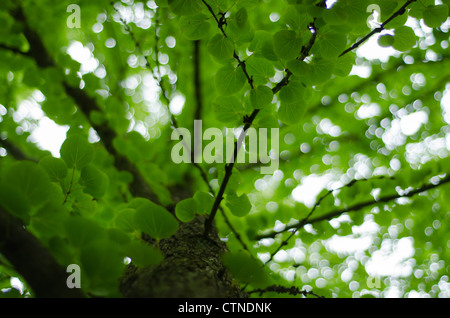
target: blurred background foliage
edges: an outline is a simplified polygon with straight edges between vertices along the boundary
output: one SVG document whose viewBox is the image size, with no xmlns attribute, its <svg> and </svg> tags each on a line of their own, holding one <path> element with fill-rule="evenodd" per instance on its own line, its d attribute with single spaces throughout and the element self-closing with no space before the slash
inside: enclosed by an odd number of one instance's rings
<svg viewBox="0 0 450 318">
<path fill-rule="evenodd" d="M 124 255 L 143 266 L 161 261 L 159 251 L 142 245 L 131 219 L 142 203 L 134 203 L 126 185 L 134 176 L 113 166 L 114 157 L 93 127 L 111 127 L 116 134 L 111 141 L 116 152 L 136 164 L 161 203 L 166 206 L 176 203 L 178 194 L 210 191 L 198 170 L 188 163 L 176 164 L 171 159 L 173 120 L 192 131 L 194 119 L 202 119 L 203 129 L 243 126 L 243 117 L 259 107 L 254 101 L 267 101 L 262 88 L 252 103 L 250 86 L 233 56 L 234 51 L 244 63 L 255 87 L 275 87 L 284 77 L 288 68 L 293 74 L 287 86 L 265 103 L 251 127 L 280 128 L 279 168 L 271 175 L 261 175 L 261 164 L 236 163 L 226 192 L 228 205 L 244 193 L 251 203 L 251 210 L 237 216 L 223 203 L 226 218 L 220 212 L 214 221 L 232 253 L 223 260 L 249 291 L 275 283 L 303 289 L 325 297 L 449 297 L 450 289 L 448 281 L 450 200 L 445 179 L 449 171 L 450 130 L 449 67 L 448 1 L 421 0 L 410 3 L 405 14 L 398 16 L 358 48 L 338 58 L 343 51 L 372 30 L 367 23 L 371 16 L 372 29 L 395 13 L 406 1 L 365 0 L 359 1 L 254 0 L 62 1 L 3 0 L 0 6 L 0 137 L 1 205 L 24 220 L 29 230 L 45 244 L 62 264 L 81 263 L 89 291 L 93 295 L 117 295 L 117 278 L 121 275 Z M 17 282 L 18 273 L 0 255 L 0 287 L 7 297 L 27 295 L 28 287 Z M 55 64 L 42 67 L 33 56 L 27 55 L 30 45 L 25 23 L 38 34 Z M 225 172 L 224 163 L 200 163 L 212 188 L 217 193 Z M 82 91 L 94 99 L 99 108 L 85 113 L 67 93 L 65 84 Z M 69 28 L 67 6 L 73 3 L 79 5 L 81 28 Z M 232 95 L 240 102 L 232 115 L 214 106 Z M 311 22 L 318 35 L 305 61 L 295 59 L 311 38 Z M 46 194 L 22 193 L 25 184 L 31 180 Z M 286 228 L 293 228 L 306 217 L 320 220 L 303 226 L 293 236 Z M 13 16 L 19 2 L 27 22 Z M 430 184 L 435 186 L 410 196 L 404 194 Z M 216 14 L 227 37 L 223 35 L 205 1 Z M 376 4 L 380 10 L 378 20 L 367 7 Z M 39 164 L 22 166 L 17 159 L 33 160 Z M 256 258 L 265 263 L 264 272 L 258 272 Z M 69 158 L 73 153 L 85 156 L 85 162 Z M 30 207 L 15 206 L 22 196 Z M 371 285 L 373 276 L 379 279 L 380 285 Z M 28 171 L 21 181 L 17 171 Z M 326 216 L 332 211 L 339 212 L 333 218 Z M 15 181 L 19 191 L 9 187 Z M 49 178 L 40 175 L 43 168 Z M 279 295 L 268 291 L 264 296 Z M 71 160 L 78 162 L 72 170 Z"/>
</svg>

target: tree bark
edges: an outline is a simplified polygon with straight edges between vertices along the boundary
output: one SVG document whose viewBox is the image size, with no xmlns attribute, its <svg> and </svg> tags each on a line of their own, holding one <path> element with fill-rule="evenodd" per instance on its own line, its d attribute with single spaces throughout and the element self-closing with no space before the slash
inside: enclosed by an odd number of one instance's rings
<svg viewBox="0 0 450 318">
<path fill-rule="evenodd" d="M 190 222 L 180 224 L 180 228 L 174 236 L 168 239 L 161 240 L 160 245 L 161 250 L 165 255 L 164 261 L 156 267 L 152 266 L 140 269 L 130 265 L 120 284 L 120 291 L 126 297 L 138 298 L 142 297 L 185 298 L 241 298 L 248 297 L 233 280 L 221 260 L 221 255 L 227 251 L 226 245 L 218 237 L 217 233 L 214 229 L 208 238 L 203 235 L 204 229 L 204 217 L 200 216 Z"/>
</svg>

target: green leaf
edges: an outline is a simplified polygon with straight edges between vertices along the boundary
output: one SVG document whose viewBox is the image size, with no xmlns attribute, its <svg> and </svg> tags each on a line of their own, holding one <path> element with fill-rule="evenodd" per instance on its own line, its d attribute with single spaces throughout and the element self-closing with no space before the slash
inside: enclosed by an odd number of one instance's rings
<svg viewBox="0 0 450 318">
<path fill-rule="evenodd" d="M 261 263 L 257 260 L 252 258 L 248 253 L 243 251 L 240 251 L 235 253 L 227 253 L 222 256 L 223 261 L 224 265 L 228 268 L 232 275 L 240 282 L 244 284 L 248 283 L 255 287 L 262 287 L 270 285 L 270 280 L 267 274 L 264 270 Z"/>
<path fill-rule="evenodd" d="M 66 177 L 68 173 L 68 169 L 66 164 L 61 158 L 57 158 L 50 156 L 45 156 L 39 161 L 39 165 L 46 171 L 49 176 L 51 181 L 58 182 L 62 181 Z"/>
<path fill-rule="evenodd" d="M 315 58 L 311 64 L 312 68 L 311 78 L 311 82 L 315 84 L 321 84 L 330 79 L 334 69 L 336 61 L 332 59 Z"/>
<path fill-rule="evenodd" d="M 197 208 L 197 212 L 200 214 L 205 214 L 209 215 L 211 211 L 214 201 L 214 197 L 209 193 L 201 191 L 197 191 L 194 195 L 194 199 L 196 203 Z"/>
<path fill-rule="evenodd" d="M 408 19 L 408 14 L 405 14 L 398 16 L 385 26 L 385 29 L 391 30 L 405 25 Z"/>
<path fill-rule="evenodd" d="M 221 34 L 215 34 L 209 41 L 207 45 L 208 50 L 213 57 L 219 60 L 229 59 L 233 59 L 234 46 L 233 42 L 228 38 L 226 38 Z"/>
<path fill-rule="evenodd" d="M 273 94 L 272 90 L 268 87 L 263 85 L 261 85 L 250 91 L 250 98 L 252 105 L 254 109 L 262 109 L 266 107 L 272 103 L 273 98 Z"/>
<path fill-rule="evenodd" d="M 275 53 L 273 47 L 273 42 L 272 35 L 270 32 L 262 30 L 256 30 L 253 37 L 251 42 L 248 48 L 249 51 L 257 53 L 252 58 L 256 56 L 259 58 L 263 57 L 266 59 L 273 61 L 278 61 L 278 58 Z"/>
<path fill-rule="evenodd" d="M 435 0 L 423 0 L 419 1 L 416 1 L 411 4 L 410 5 L 409 7 L 410 9 L 408 13 L 409 15 L 418 19 L 424 18 L 423 17 L 423 12 L 431 5 L 432 7 L 435 3 Z"/>
<path fill-rule="evenodd" d="M 228 194 L 226 197 L 226 201 L 225 203 L 233 215 L 240 217 L 246 216 L 250 211 L 252 207 L 247 195 L 243 193 L 240 197 L 235 194 Z"/>
<path fill-rule="evenodd" d="M 237 47 L 245 43 L 249 43 L 250 41 L 251 43 L 254 38 L 255 34 L 255 32 L 248 22 L 241 26 L 238 26 L 237 20 L 233 19 L 227 22 L 227 27 L 226 29 L 227 35 L 234 43 Z"/>
<path fill-rule="evenodd" d="M 222 122 L 227 123 L 233 123 L 241 119 L 243 115 L 243 111 L 244 109 L 242 103 L 234 96 L 224 96 L 218 97 L 212 102 L 214 112 L 217 119 Z"/>
<path fill-rule="evenodd" d="M 15 216 L 21 218 L 27 225 L 29 221 L 29 217 L 31 210 L 31 206 L 29 201 L 25 194 L 19 190 L 19 189 L 4 182 L 0 182 L 0 206 L 5 209 L 10 213 Z"/>
<path fill-rule="evenodd" d="M 13 287 L 14 288 L 10 288 L 5 291 L 0 292 L 0 298 L 5 298 L 9 299 L 18 298 L 25 298 L 24 295 L 21 294 L 21 291 Z M 10 285 L 9 283 L 8 286 Z"/>
<path fill-rule="evenodd" d="M 423 13 L 423 16 L 424 22 L 427 26 L 431 28 L 435 28 L 440 27 L 442 23 L 443 23 L 447 20 L 449 13 L 449 8 L 446 4 L 443 4 L 439 5 L 431 5 L 426 8 Z"/>
<path fill-rule="evenodd" d="M 394 41 L 394 36 L 387 34 L 383 35 L 381 35 L 378 39 L 378 44 L 382 47 L 388 47 L 392 46 L 395 40 Z"/>
<path fill-rule="evenodd" d="M 226 8 L 227 10 L 229 4 L 228 1 L 229 0 L 205 0 L 213 9 L 222 10 L 222 12 L 226 11 Z"/>
<path fill-rule="evenodd" d="M 197 0 L 168 0 L 168 4 L 170 8 L 175 14 L 180 15 L 192 15 L 198 13 L 202 8 L 203 3 L 201 1 Z"/>
<path fill-rule="evenodd" d="M 72 135 L 67 137 L 61 147 L 60 151 L 61 157 L 65 162 L 69 169 L 75 168 L 80 170 L 83 168 L 93 160 L 94 153 L 92 145 L 83 137 L 80 135 Z"/>
<path fill-rule="evenodd" d="M 141 197 L 135 197 L 130 200 L 128 204 L 128 207 L 133 209 L 137 209 L 142 206 L 150 202 L 149 200 Z"/>
<path fill-rule="evenodd" d="M 350 73 L 352 69 L 355 62 L 355 58 L 353 53 L 348 53 L 347 54 L 343 56 L 338 58 L 333 70 L 333 74 L 343 77 L 347 77 Z"/>
<path fill-rule="evenodd" d="M 234 168 L 230 178 L 229 179 L 225 192 L 225 194 L 228 194 L 235 195 L 238 190 L 240 185 L 242 181 L 242 176 L 239 170 L 235 168 Z M 220 171 L 219 173 L 218 180 L 221 185 L 223 181 L 225 176 L 225 171 Z M 248 143 L 248 138 L 247 141 Z"/>
<path fill-rule="evenodd" d="M 410 51 L 416 43 L 416 39 L 417 41 L 414 31 L 409 27 L 405 26 L 401 26 L 401 27 L 395 29 L 393 48 L 397 50 L 403 52 Z"/>
<path fill-rule="evenodd" d="M 188 198 L 178 202 L 175 208 L 175 213 L 178 219 L 183 222 L 189 222 L 193 220 L 197 211 L 197 206 L 196 202 L 194 198 Z"/>
<path fill-rule="evenodd" d="M 99 198 L 105 195 L 109 185 L 109 177 L 105 173 L 94 166 L 89 164 L 82 169 L 80 179 L 81 183 L 84 187 L 85 192 L 91 195 L 95 198 Z"/>
<path fill-rule="evenodd" d="M 268 79 L 275 75 L 275 69 L 273 64 L 269 61 L 267 59 L 255 57 L 253 56 L 246 61 L 246 65 L 247 71 L 253 79 L 255 85 L 265 84 L 270 80 Z"/>
<path fill-rule="evenodd" d="M 258 5 L 259 3 L 259 1 L 257 0 L 239 0 L 237 1 L 237 5 L 238 9 L 240 7 L 252 8 Z"/>
<path fill-rule="evenodd" d="M 36 214 L 34 214 L 31 220 L 31 228 L 38 233 L 40 237 L 50 238 L 56 235 L 63 235 L 64 229 L 64 222 L 68 216 L 67 210 L 60 203 L 50 202 L 42 207 Z"/>
<path fill-rule="evenodd" d="M 229 64 L 222 67 L 217 73 L 215 77 L 215 83 L 218 90 L 220 94 L 225 95 L 231 95 L 241 90 L 247 80 L 243 71 L 240 67 L 234 67 L 230 64 Z"/>
<path fill-rule="evenodd" d="M 157 6 L 162 8 L 163 7 L 168 7 L 168 0 L 155 0 L 155 2 L 157 5 Z"/>
<path fill-rule="evenodd" d="M 392 218 L 391 212 L 384 210 L 382 206 L 381 205 L 379 211 L 375 214 L 374 215 L 374 221 L 380 226 L 388 226 L 391 224 Z"/>
<path fill-rule="evenodd" d="M 329 58 L 336 57 L 345 49 L 347 41 L 346 35 L 332 30 L 328 30 L 325 32 L 320 33 L 318 44 L 319 54 L 325 58 Z"/>
<path fill-rule="evenodd" d="M 87 276 L 89 289 L 90 293 L 99 296 L 105 296 L 118 289 L 119 279 L 122 274 L 124 269 L 123 258 L 118 247 L 107 240 L 101 240 L 103 241 L 98 241 L 82 249 L 80 257 L 82 268 L 82 272 Z"/>
<path fill-rule="evenodd" d="M 303 14 L 298 11 L 295 7 L 296 6 L 285 6 L 285 7 L 282 12 L 281 16 L 281 20 L 293 30 L 297 31 L 300 30 L 304 30 L 309 21 L 308 16 L 307 14 Z"/>
<path fill-rule="evenodd" d="M 274 42 L 273 38 L 270 38 L 270 34 L 269 32 L 269 37 L 262 40 L 261 41 L 260 47 L 261 55 L 267 60 L 276 62 L 279 61 L 279 58 L 275 52 L 275 49 Z"/>
<path fill-rule="evenodd" d="M 302 104 L 301 100 L 300 102 L 292 103 L 288 103 L 282 102 L 278 110 L 278 116 L 279 120 L 286 124 L 291 125 L 299 123 L 303 117 L 304 114 L 306 109 L 306 105 Z"/>
<path fill-rule="evenodd" d="M 359 297 L 361 298 L 376 298 L 374 295 L 370 294 L 366 293 L 368 294 L 364 294 Z"/>
<path fill-rule="evenodd" d="M 81 248 L 86 246 L 97 240 L 101 240 L 106 238 L 106 233 L 103 228 L 100 227 L 100 225 L 93 221 L 79 216 L 69 216 L 64 223 L 65 232 L 68 238 L 70 243 L 75 247 Z"/>
<path fill-rule="evenodd" d="M 89 217 L 94 215 L 97 211 L 98 207 L 97 203 L 91 195 L 84 193 L 78 193 L 72 195 L 72 199 L 73 201 L 72 206 L 75 212 L 78 212 L 81 216 L 85 217 Z"/>
<path fill-rule="evenodd" d="M 131 240 L 129 233 L 117 228 L 108 228 L 106 230 L 108 238 L 113 242 L 123 246 L 124 245 L 129 244 Z"/>
<path fill-rule="evenodd" d="M 162 262 L 163 258 L 163 254 L 157 249 L 141 241 L 133 242 L 126 246 L 125 252 L 127 256 L 131 258 L 133 264 L 140 267 L 143 267 L 151 265 L 156 265 Z"/>
<path fill-rule="evenodd" d="M 331 9 L 325 10 L 322 16 L 327 25 L 342 25 L 348 23 L 348 16 L 347 11 L 343 7 L 338 4 L 340 3 L 336 3 Z"/>
<path fill-rule="evenodd" d="M 38 205 L 46 202 L 53 197 L 55 188 L 53 186 L 45 170 L 40 166 L 30 161 L 22 161 L 12 164 L 6 172 L 5 184 L 9 186 L 14 187 L 24 194 L 32 205 Z"/>
<path fill-rule="evenodd" d="M 270 113 L 270 114 L 265 116 L 263 115 L 257 117 L 252 126 L 253 127 L 257 129 L 258 128 L 279 128 L 279 124 L 277 119 L 274 113 Z"/>
<path fill-rule="evenodd" d="M 282 59 L 288 60 L 293 59 L 299 55 L 301 50 L 302 44 L 302 40 L 294 31 L 290 30 L 281 30 L 274 34 L 273 37 L 274 50 L 277 56 Z"/>
<path fill-rule="evenodd" d="M 279 98 L 282 102 L 289 103 L 297 103 L 301 101 L 304 94 L 304 90 L 305 90 L 304 86 L 299 82 L 294 80 L 291 80 L 288 84 L 288 85 L 282 87 L 279 93 Z"/>
<path fill-rule="evenodd" d="M 235 16 L 236 24 L 241 30 L 247 26 L 248 19 L 248 15 L 247 11 L 245 7 L 242 7 L 237 11 Z"/>
<path fill-rule="evenodd" d="M 139 207 L 135 212 L 134 219 L 136 227 L 153 238 L 159 240 L 171 237 L 178 229 L 178 223 L 174 216 L 164 208 L 149 201 L 147 203 Z"/>
<path fill-rule="evenodd" d="M 366 25 L 366 18 L 365 19 L 361 19 L 361 17 L 369 17 L 366 13 L 367 6 L 371 3 L 367 3 L 367 1 L 363 0 L 356 1 L 350 0 L 344 0 L 346 1 L 342 1 L 343 7 L 341 8 L 347 12 L 348 21 L 350 21 L 355 24 L 355 27 L 359 27 L 361 25 Z"/>
<path fill-rule="evenodd" d="M 294 60 L 290 60 L 287 64 L 288 69 L 295 75 L 299 78 L 303 79 L 306 81 L 311 76 L 313 71 L 311 65 L 303 61 L 298 60 L 296 59 L 292 59 Z"/>
<path fill-rule="evenodd" d="M 182 17 L 180 20 L 179 26 L 182 33 L 187 39 L 192 40 L 198 40 L 206 37 L 209 33 L 210 28 L 210 24 L 207 19 L 208 19 L 206 15 L 202 14 L 199 14 L 194 16 Z"/>
<path fill-rule="evenodd" d="M 115 215 L 113 222 L 115 227 L 122 230 L 126 232 L 133 232 L 136 228 L 134 220 L 134 215 L 136 210 L 132 208 L 123 208 L 116 212 Z"/>
<path fill-rule="evenodd" d="M 384 21 L 390 17 L 394 12 L 395 10 L 399 5 L 397 2 L 388 0 L 383 0 L 379 2 L 380 10 L 380 15 L 379 19 L 380 21 Z"/>
</svg>

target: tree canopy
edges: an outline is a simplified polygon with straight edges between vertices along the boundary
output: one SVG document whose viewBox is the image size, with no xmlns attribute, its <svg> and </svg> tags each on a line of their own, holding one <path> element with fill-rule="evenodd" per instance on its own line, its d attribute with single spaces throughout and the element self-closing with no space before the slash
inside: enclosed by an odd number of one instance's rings
<svg viewBox="0 0 450 318">
<path fill-rule="evenodd" d="M 0 266 L 0 297 L 373 297 L 449 297 L 448 271 L 449 267 L 450 166 L 449 33 L 449 0 L 336 0 L 121 0 L 2 1 L 0 5 Z M 68 288 L 69 264 L 79 265 L 82 288 Z M 47 139 L 38 138 L 36 132 L 44 126 L 56 129 Z M 57 151 L 49 151 L 48 143 L 59 144 Z M 57 138 L 61 128 L 66 134 L 60 143 Z M 17 288 L 16 277 L 24 285 Z"/>
</svg>

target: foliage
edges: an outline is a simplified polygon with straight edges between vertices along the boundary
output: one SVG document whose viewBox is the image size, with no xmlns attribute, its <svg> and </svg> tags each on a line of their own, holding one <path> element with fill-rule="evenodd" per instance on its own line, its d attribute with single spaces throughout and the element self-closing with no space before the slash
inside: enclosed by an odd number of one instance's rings
<svg viewBox="0 0 450 318">
<path fill-rule="evenodd" d="M 360 297 L 419 296 L 448 297 L 449 225 L 449 109 L 446 87 L 450 77 L 448 57 L 449 1 L 320 0 L 185 0 L 59 1 L 3 0 L 0 5 L 0 208 L 19 219 L 61 265 L 79 264 L 82 270 L 83 292 L 92 296 L 119 296 L 119 280 L 130 260 L 136 267 L 156 266 L 165 260 L 158 244 L 176 234 L 181 224 L 200 216 L 207 218 L 206 233 L 214 223 L 229 252 L 221 256 L 229 271 L 250 296 L 288 296 Z M 194 120 L 201 120 L 204 128 L 279 128 L 280 147 L 278 168 L 271 174 L 262 174 L 263 162 L 198 162 L 175 164 L 171 157 L 173 131 L 185 127 L 192 131 Z M 8 259 L 0 254 L 0 296 L 22 297 L 34 296 L 32 288 Z M 58 153 L 45 150 L 33 133 L 46 122 L 44 118 L 69 129 Z M 81 7 L 81 28 L 69 28 L 67 6 L 73 2 Z M 389 58 L 363 56 L 359 50 L 368 42 L 378 43 L 381 52 L 390 52 Z M 373 264 L 385 253 L 398 260 L 397 267 L 378 273 Z M 376 5 L 380 22 L 369 27 L 370 5 Z M 20 277 L 26 287 L 19 293 L 10 284 L 11 277 Z M 381 278 L 381 286 L 375 288 L 368 283 L 371 275 Z M 323 182 L 317 194 L 309 186 L 311 179 Z M 251 147 L 247 140 L 241 150 L 250 159 Z M 237 147 L 236 143 L 222 155 L 227 159 Z"/>
</svg>

